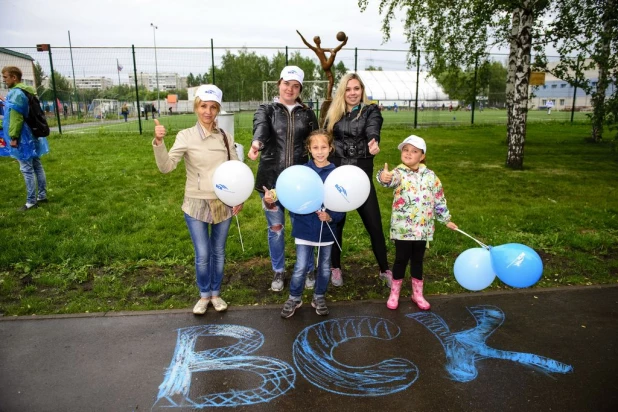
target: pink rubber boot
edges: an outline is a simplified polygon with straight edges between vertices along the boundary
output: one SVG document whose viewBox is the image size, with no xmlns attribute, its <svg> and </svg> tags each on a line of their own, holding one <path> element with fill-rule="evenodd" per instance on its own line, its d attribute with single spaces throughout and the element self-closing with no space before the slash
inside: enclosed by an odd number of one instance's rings
<svg viewBox="0 0 618 412">
<path fill-rule="evenodd" d="M 397 280 L 393 279 L 391 285 L 391 290 L 389 298 L 387 302 L 387 307 L 392 310 L 394 310 L 398 308 L 400 292 L 401 290 L 403 279 Z"/>
<path fill-rule="evenodd" d="M 412 277 L 412 283 L 413 295 L 411 296 L 411 300 L 416 303 L 420 310 L 429 310 L 431 305 L 427 302 L 423 296 L 423 281 Z"/>
</svg>

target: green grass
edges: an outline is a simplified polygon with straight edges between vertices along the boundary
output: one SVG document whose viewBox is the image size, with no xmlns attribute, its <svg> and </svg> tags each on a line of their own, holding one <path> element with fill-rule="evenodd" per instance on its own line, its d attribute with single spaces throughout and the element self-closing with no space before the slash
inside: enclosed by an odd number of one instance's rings
<svg viewBox="0 0 618 412">
<path fill-rule="evenodd" d="M 418 127 L 441 126 L 470 126 L 472 113 L 464 110 L 451 112 L 447 110 L 425 110 L 417 112 L 417 123 Z M 139 125 L 137 119 L 131 117 L 126 124 L 123 120 L 107 121 L 102 122 L 96 121 L 82 124 L 77 128 L 71 126 L 63 127 L 63 134 L 70 134 L 97 133 L 101 134 L 118 133 L 132 133 L 139 132 Z M 506 125 L 507 115 L 505 110 L 486 109 L 481 112 L 477 110 L 474 114 L 474 125 L 499 124 Z M 528 115 L 528 123 L 545 123 L 570 122 L 571 113 L 554 111 L 551 115 L 547 115 L 546 111 L 531 110 Z M 382 112 L 386 124 L 391 126 L 414 127 L 414 110 L 402 110 L 398 112 L 388 111 Z M 178 130 L 189 127 L 195 124 L 195 116 L 191 114 L 165 116 L 158 118 L 162 123 L 173 130 Z M 251 132 L 254 112 L 236 112 L 234 116 L 234 127 L 237 132 L 241 130 Z M 145 134 L 151 134 L 154 129 L 154 123 L 149 116 L 149 120 L 142 119 L 142 129 Z M 587 121 L 587 114 L 582 112 L 575 112 L 574 122 L 582 122 Z"/>
<path fill-rule="evenodd" d="M 0 157 L 0 238 L 3 248 L 0 258 L 0 313 L 12 315 L 176 308 L 190 308 L 197 295 L 194 278 L 192 245 L 180 209 L 184 185 L 184 164 L 167 176 L 157 171 L 150 145 L 152 124 L 149 120 L 150 132 L 143 134 L 101 129 L 50 136 L 51 152 L 42 159 L 48 178 L 50 203 L 24 214 L 15 211 L 25 201 L 25 188 L 17 161 Z M 617 185 L 618 157 L 612 143 L 590 144 L 585 139 L 591 127 L 585 123 L 529 123 L 523 171 L 506 169 L 505 126 L 488 126 L 410 129 L 395 121 L 401 113 L 386 112 L 380 153 L 376 160 L 376 168 L 388 162 L 392 167 L 400 161 L 397 144 L 412 132 L 428 140 L 427 165 L 441 177 L 452 216 L 461 229 L 487 244 L 523 243 L 537 250 L 545 262 L 544 276 L 535 287 L 550 287 L 556 285 L 616 283 L 618 271 L 618 202 Z M 226 273 L 222 294 L 232 305 L 282 303 L 288 294 L 268 292 L 271 276 L 266 239 L 266 225 L 257 194 L 251 195 L 239 217 L 243 250 L 235 220 L 228 239 Z M 389 292 L 377 280 L 378 269 L 370 249 L 369 240 L 357 214 L 351 212 L 345 230 L 344 287 L 329 289 L 328 300 L 385 299 Z M 425 261 L 428 294 L 463 292 L 452 275 L 453 262 L 462 251 L 478 245 L 466 237 L 439 226 Z M 378 187 L 384 230 L 388 233 L 392 191 Z M 163 119 L 172 134 L 194 122 L 194 116 L 171 116 Z M 235 139 L 247 148 L 251 139 L 250 129 L 238 127 Z M 288 234 L 288 273 L 293 265 L 293 241 Z M 507 288 L 496 279 L 491 289 Z M 391 264 L 395 249 L 389 244 L 389 257 Z M 255 172 L 257 162 L 247 161 Z M 606 142 L 615 137 L 606 132 Z"/>
</svg>

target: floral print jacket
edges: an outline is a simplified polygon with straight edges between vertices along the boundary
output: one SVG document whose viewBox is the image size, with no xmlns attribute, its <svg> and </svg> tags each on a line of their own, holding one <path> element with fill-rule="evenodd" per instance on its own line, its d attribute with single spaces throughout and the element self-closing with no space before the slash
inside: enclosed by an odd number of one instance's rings
<svg viewBox="0 0 618 412">
<path fill-rule="evenodd" d="M 382 183 L 379 178 L 382 170 L 378 171 L 376 177 L 381 186 L 393 188 L 394 192 L 391 220 L 390 238 L 398 240 L 423 240 L 432 241 L 435 229 L 434 219 L 437 219 L 440 223 L 447 224 L 451 217 L 446 202 L 441 182 L 432 170 L 428 169 L 425 164 L 420 164 L 416 172 L 405 165 L 400 163 L 393 171 L 392 181 L 388 184 Z"/>
</svg>

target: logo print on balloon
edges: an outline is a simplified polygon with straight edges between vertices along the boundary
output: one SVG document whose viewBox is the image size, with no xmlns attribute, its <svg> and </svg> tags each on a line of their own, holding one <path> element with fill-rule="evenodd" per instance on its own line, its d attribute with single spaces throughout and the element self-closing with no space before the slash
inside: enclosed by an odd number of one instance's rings
<svg viewBox="0 0 618 412">
<path fill-rule="evenodd" d="M 525 258 L 525 253 L 522 253 L 518 255 L 515 260 L 512 261 L 507 267 L 515 266 L 520 267 L 523 262 Z"/>
<path fill-rule="evenodd" d="M 228 189 L 228 187 L 222 184 L 216 184 L 215 187 L 220 190 L 226 192 L 231 193 L 235 193 L 235 192 Z"/>
<path fill-rule="evenodd" d="M 350 203 L 349 198 L 348 200 L 347 192 L 344 187 L 339 185 L 340 184 L 335 184 L 335 187 L 339 193 L 341 193 L 343 198 L 349 203 Z"/>
</svg>

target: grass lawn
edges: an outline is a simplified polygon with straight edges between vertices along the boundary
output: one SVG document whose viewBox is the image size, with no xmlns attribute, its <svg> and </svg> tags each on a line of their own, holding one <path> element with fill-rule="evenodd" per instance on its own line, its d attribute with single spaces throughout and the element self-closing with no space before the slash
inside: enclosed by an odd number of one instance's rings
<svg viewBox="0 0 618 412">
<path fill-rule="evenodd" d="M 139 132 L 138 119 L 132 118 L 126 123 L 122 120 L 109 121 L 80 124 L 63 126 L 63 134 L 79 134 L 96 132 L 100 134 L 119 133 L 132 133 Z M 451 112 L 439 110 L 417 111 L 417 123 L 418 127 L 453 126 L 470 126 L 472 113 L 464 110 Z M 402 110 L 398 112 L 388 111 L 382 111 L 386 127 L 414 127 L 414 111 Z M 546 111 L 530 110 L 528 117 L 529 123 L 570 123 L 571 113 L 555 111 L 549 116 Z M 486 109 L 481 112 L 477 110 L 474 114 L 474 125 L 499 124 L 506 125 L 507 115 L 505 110 Z M 195 124 L 195 116 L 191 114 L 169 116 L 165 115 L 159 119 L 163 124 L 176 130 L 186 128 Z M 235 130 L 252 131 L 253 112 L 236 112 L 234 116 Z M 153 132 L 154 124 L 149 116 L 149 120 L 142 119 L 142 129 L 146 135 Z M 587 121 L 586 113 L 576 112 L 574 118 L 575 123 Z"/>
<path fill-rule="evenodd" d="M 0 157 L 0 239 L 4 249 L 0 255 L 0 314 L 13 315 L 175 308 L 191 308 L 198 295 L 194 279 L 193 250 L 180 208 L 184 185 L 184 166 L 167 176 L 158 172 L 150 145 L 152 126 L 151 119 L 144 135 L 122 129 L 126 123 L 50 136 L 51 153 L 42 158 L 48 179 L 50 203 L 24 214 L 15 211 L 25 202 L 25 186 L 16 161 Z M 612 143 L 590 144 L 585 139 L 591 130 L 587 123 L 536 122 L 529 123 L 523 172 L 505 169 L 506 154 L 504 125 L 422 128 L 415 132 L 428 140 L 427 165 L 440 176 L 454 221 L 463 230 L 487 244 L 522 243 L 534 248 L 543 258 L 545 269 L 542 279 L 535 287 L 562 285 L 616 283 L 618 271 L 618 157 Z M 226 272 L 222 295 L 232 305 L 283 303 L 288 292 L 270 292 L 271 271 L 266 240 L 266 226 L 258 197 L 254 192 L 238 219 L 244 245 L 243 251 L 236 222 L 231 227 L 228 242 Z M 377 280 L 378 270 L 364 229 L 356 212 L 350 212 L 344 235 L 344 287 L 329 287 L 328 300 L 386 299 L 389 291 Z M 478 245 L 466 237 L 440 226 L 425 259 L 427 293 L 456 293 L 464 291 L 453 278 L 453 264 L 460 252 Z M 381 147 L 375 166 L 399 163 L 398 143 L 414 131 L 393 119 L 401 113 L 386 112 Z M 378 187 L 384 230 L 388 234 L 392 195 L 391 190 Z M 250 122 L 250 114 L 237 116 L 236 140 L 248 149 L 251 138 L 250 128 L 239 122 Z M 170 129 L 169 136 L 195 122 L 193 116 L 172 116 L 161 119 Z M 288 231 L 288 274 L 294 265 L 294 247 Z M 490 289 L 509 288 L 496 279 Z M 392 264 L 395 249 L 389 244 L 389 259 Z M 255 172 L 257 162 L 246 160 Z M 167 138 L 165 143 L 170 147 L 174 138 Z M 606 131 L 607 142 L 615 137 Z"/>
</svg>

